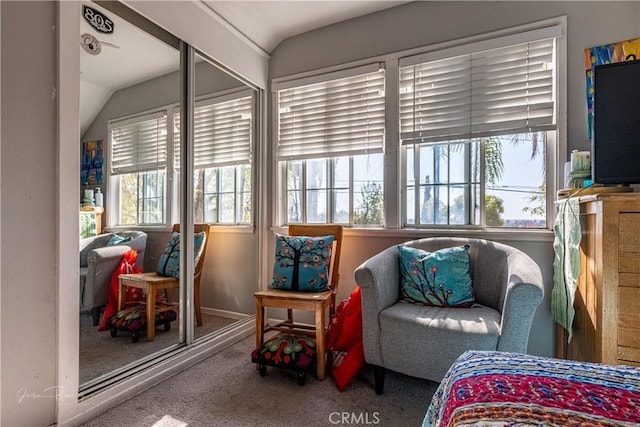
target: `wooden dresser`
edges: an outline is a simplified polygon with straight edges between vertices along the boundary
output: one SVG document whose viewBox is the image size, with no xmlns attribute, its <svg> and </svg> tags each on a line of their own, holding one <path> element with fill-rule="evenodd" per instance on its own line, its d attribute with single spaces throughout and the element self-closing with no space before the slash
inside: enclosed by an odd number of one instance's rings
<svg viewBox="0 0 640 427">
<path fill-rule="evenodd" d="M 640 193 L 616 193 L 584 196 L 580 198 L 580 221 L 582 232 L 580 247 L 580 271 L 574 304 L 576 312 L 573 324 L 573 340 L 566 344 L 566 330 L 557 329 L 564 334 L 559 334 L 557 353 L 559 357 L 610 364 L 623 364 L 640 366 Z"/>
</svg>

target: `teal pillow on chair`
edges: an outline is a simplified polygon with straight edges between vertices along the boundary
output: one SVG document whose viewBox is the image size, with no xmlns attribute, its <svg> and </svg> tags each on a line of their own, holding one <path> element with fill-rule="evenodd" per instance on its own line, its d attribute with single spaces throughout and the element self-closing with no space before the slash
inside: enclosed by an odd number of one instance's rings
<svg viewBox="0 0 640 427">
<path fill-rule="evenodd" d="M 116 234 L 112 237 L 110 239 L 107 243 L 107 246 L 114 246 L 129 242 L 133 239 L 131 236 L 126 237 L 126 238 Z"/>
<path fill-rule="evenodd" d="M 433 306 L 452 307 L 470 307 L 475 300 L 469 270 L 469 245 L 442 249 L 432 252 L 428 252 L 421 249 L 398 245 L 401 280 L 401 297 L 403 301 Z"/>
<path fill-rule="evenodd" d="M 297 236 L 287 236 L 275 233 L 275 259 L 273 277 L 271 288 L 284 290 L 308 292 L 317 292 L 329 290 L 329 267 L 334 236 L 330 235 L 319 237 Z"/>
<path fill-rule="evenodd" d="M 160 275 L 165 276 L 169 276 L 179 278 L 180 274 L 180 251 L 179 247 L 180 243 L 180 234 L 177 232 L 173 232 L 172 236 L 159 260 L 156 272 Z M 204 248 L 206 240 L 205 231 L 194 234 L 194 264 L 197 264 Z"/>
</svg>

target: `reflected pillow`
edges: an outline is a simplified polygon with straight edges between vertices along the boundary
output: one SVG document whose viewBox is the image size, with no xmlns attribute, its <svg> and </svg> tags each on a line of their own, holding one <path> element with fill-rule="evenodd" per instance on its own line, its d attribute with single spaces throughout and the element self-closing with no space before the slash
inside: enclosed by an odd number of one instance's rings
<svg viewBox="0 0 640 427">
<path fill-rule="evenodd" d="M 469 245 L 441 249 L 434 252 L 429 252 L 421 249 L 398 245 L 400 270 L 401 274 L 401 297 L 402 301 L 434 306 L 449 307 L 470 307 L 475 300 L 469 270 Z"/>
<path fill-rule="evenodd" d="M 180 274 L 180 251 L 179 247 L 180 243 L 180 234 L 177 232 L 173 232 L 172 236 L 159 260 L 156 272 L 160 275 L 165 276 L 169 276 L 179 278 Z M 198 263 L 199 259 L 202 254 L 206 240 L 206 236 L 204 231 L 194 234 L 194 266 Z"/>
<path fill-rule="evenodd" d="M 275 233 L 275 257 L 273 277 L 270 287 L 274 289 L 308 292 L 317 292 L 329 290 L 328 278 L 332 247 L 334 237 L 330 235 L 319 237 L 297 236 L 288 236 Z"/>
<path fill-rule="evenodd" d="M 116 234 L 112 237 L 110 239 L 107 243 L 107 246 L 114 246 L 129 242 L 132 240 L 132 236 L 124 237 L 120 236 Z"/>
</svg>

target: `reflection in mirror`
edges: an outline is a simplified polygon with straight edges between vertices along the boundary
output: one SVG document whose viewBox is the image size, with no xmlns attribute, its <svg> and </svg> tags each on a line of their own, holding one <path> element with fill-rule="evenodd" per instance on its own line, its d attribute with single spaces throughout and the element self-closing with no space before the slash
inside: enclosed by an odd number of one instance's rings
<svg viewBox="0 0 640 427">
<path fill-rule="evenodd" d="M 250 315 L 255 311 L 253 295 L 257 288 L 258 266 L 257 236 L 254 230 L 255 206 L 254 201 L 255 117 L 256 91 L 221 69 L 202 55 L 196 55 L 195 78 L 194 141 L 194 188 L 193 201 L 194 223 L 211 223 L 211 230 L 200 289 L 200 301 L 204 324 L 194 329 L 196 340 Z"/>
<path fill-rule="evenodd" d="M 101 198 L 91 197 L 101 188 L 104 210 L 101 220 L 106 227 L 91 229 L 80 242 L 80 333 L 79 378 L 82 390 L 90 388 L 110 374 L 132 363 L 178 343 L 177 333 L 164 332 L 160 327 L 154 342 L 147 342 L 143 329 L 137 343 L 133 342 L 131 333 L 112 333 L 106 325 L 109 315 L 117 312 L 117 284 L 112 281 L 114 272 L 121 270 L 124 253 L 130 249 L 136 250 L 136 270 L 154 271 L 171 232 L 163 228 L 161 232 L 152 232 L 141 227 L 147 225 L 160 225 L 166 222 L 169 213 L 167 200 L 172 196 L 168 185 L 170 136 L 168 131 L 171 111 L 179 102 L 180 88 L 180 54 L 175 42 L 169 45 L 128 21 L 136 18 L 125 8 L 120 15 L 95 3 L 83 1 L 79 39 L 81 60 L 80 111 L 82 151 L 81 199 L 85 209 L 100 209 L 93 206 Z M 128 291 L 129 302 L 141 298 L 141 290 Z M 102 32 L 95 23 L 109 22 L 112 32 Z M 96 149 L 106 154 L 102 157 L 93 156 Z M 163 40 L 171 40 L 171 35 L 164 34 Z"/>
<path fill-rule="evenodd" d="M 89 150 L 83 154 L 81 204 L 96 204 L 96 198 L 85 200 L 85 194 L 94 196 L 97 186 L 102 189 L 104 209 L 102 230 L 94 230 L 98 240 L 81 240 L 81 281 L 80 290 L 80 396 L 88 395 L 180 345 L 179 318 L 168 328 L 157 327 L 152 342 L 142 328 L 135 343 L 131 333 L 93 326 L 92 310 L 102 325 L 118 308 L 108 299 L 119 291 L 111 281 L 129 245 L 137 250 L 137 263 L 144 272 L 155 272 L 172 236 L 171 226 L 179 223 L 180 189 L 180 66 L 179 41 L 116 2 L 82 2 L 112 21 L 113 33 L 100 33 L 81 16 L 82 34 L 88 34 L 81 51 L 81 140 L 84 147 L 99 147 L 105 154 L 98 162 Z M 258 237 L 255 231 L 256 211 L 255 170 L 257 91 L 223 69 L 221 65 L 203 55 L 197 55 L 195 68 L 194 151 L 194 193 L 187 196 L 194 209 L 194 224 L 210 223 L 198 295 L 202 321 L 183 327 L 193 328 L 196 339 L 202 342 L 243 322 L 255 312 L 253 294 L 258 288 Z M 179 289 L 173 289 L 160 297 L 179 302 Z M 129 301 L 140 298 L 140 289 L 127 293 Z M 133 238 L 128 242 L 114 242 L 114 234 Z M 101 262 L 111 255 L 109 264 L 88 265 L 89 261 Z M 99 272 L 100 283 L 88 276 Z M 102 298 L 92 300 L 92 292 Z"/>
</svg>

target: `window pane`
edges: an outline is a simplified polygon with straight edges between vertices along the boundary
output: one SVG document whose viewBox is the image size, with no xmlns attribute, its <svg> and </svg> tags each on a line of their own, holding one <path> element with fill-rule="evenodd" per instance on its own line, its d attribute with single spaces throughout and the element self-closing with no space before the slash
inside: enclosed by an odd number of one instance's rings
<svg viewBox="0 0 640 427">
<path fill-rule="evenodd" d="M 414 174 L 415 176 L 414 163 L 414 150 L 413 146 L 409 146 L 411 147 L 407 147 L 406 158 L 407 158 L 406 163 L 406 184 L 409 188 L 409 186 L 415 186 L 415 179 Z"/>
<path fill-rule="evenodd" d="M 327 190 L 308 190 L 306 193 L 306 204 L 307 208 L 306 217 L 306 221 L 310 223 L 323 223 L 327 222 L 326 214 L 327 198 Z"/>
<path fill-rule="evenodd" d="M 219 216 L 220 214 L 219 222 L 224 223 L 234 223 L 235 205 L 235 194 L 231 193 L 220 194 L 220 209 Z"/>
<path fill-rule="evenodd" d="M 434 202 L 435 224 L 448 224 L 449 206 L 449 201 L 448 186 L 435 186 L 434 189 Z"/>
<path fill-rule="evenodd" d="M 463 183 L 468 181 L 468 169 L 469 143 L 454 143 L 449 146 L 448 155 L 449 153 L 450 170 L 450 174 L 449 178 L 452 183 Z"/>
<path fill-rule="evenodd" d="M 165 176 L 165 171 L 150 171 L 139 174 L 138 183 L 138 218 L 137 223 L 142 224 L 158 224 L 164 222 L 164 196 L 165 192 L 164 188 Z"/>
<path fill-rule="evenodd" d="M 333 185 L 331 185 L 333 197 L 332 202 L 333 209 L 332 218 L 327 219 L 328 222 L 334 222 L 348 224 L 350 220 L 350 177 L 351 162 L 349 157 L 337 157 L 329 160 L 332 168 L 332 173 Z"/>
<path fill-rule="evenodd" d="M 354 156 L 354 197 L 355 201 L 354 214 L 354 224 L 365 225 L 383 225 L 383 158 L 382 154 L 371 154 L 369 155 Z"/>
<path fill-rule="evenodd" d="M 302 223 L 302 191 L 287 191 L 287 223 Z"/>
<path fill-rule="evenodd" d="M 348 189 L 343 189 L 341 190 L 334 190 L 334 218 L 333 222 L 349 224 L 349 193 Z"/>
<path fill-rule="evenodd" d="M 407 187 L 406 194 L 406 201 L 407 199 L 406 207 L 406 219 L 407 217 L 406 224 L 416 225 L 415 216 L 415 187 Z"/>
<path fill-rule="evenodd" d="M 468 211 L 465 194 L 466 186 L 452 186 L 450 189 L 450 194 L 451 204 L 449 207 L 449 223 L 452 224 L 461 225 L 468 224 Z"/>
<path fill-rule="evenodd" d="M 240 215 L 237 222 L 241 223 L 251 223 L 251 193 L 244 192 L 240 194 L 240 200 L 241 202 Z"/>
<path fill-rule="evenodd" d="M 204 189 L 205 193 L 217 193 L 217 178 L 218 174 L 216 168 L 206 168 L 204 175 Z"/>
<path fill-rule="evenodd" d="M 239 180 L 240 182 L 238 186 L 238 192 L 251 192 L 252 186 L 251 165 L 242 165 L 238 167 L 239 169 Z"/>
<path fill-rule="evenodd" d="M 120 202 L 120 212 L 119 225 L 132 225 L 137 224 L 137 198 L 137 176 L 136 172 L 131 174 L 124 174 L 119 176 L 120 190 L 119 198 Z"/>
<path fill-rule="evenodd" d="M 220 193 L 227 192 L 235 192 L 235 167 L 221 167 L 220 170 Z"/>
<path fill-rule="evenodd" d="M 217 218 L 218 213 L 217 208 L 217 195 L 206 195 L 204 201 L 204 222 L 218 222 L 218 216 Z"/>
<path fill-rule="evenodd" d="M 306 169 L 307 167 L 307 177 L 306 175 L 307 183 L 307 189 L 323 189 L 327 188 L 327 178 L 326 173 L 327 167 L 327 163 L 326 159 L 321 159 L 315 160 L 307 160 Z"/>
<path fill-rule="evenodd" d="M 487 178 L 485 200 L 486 226 L 494 226 L 536 228 L 546 228 L 545 154 L 544 150 L 546 133 L 542 132 L 492 137 L 485 140 L 487 171 Z"/>
<path fill-rule="evenodd" d="M 436 207 L 434 193 L 437 187 L 430 185 L 426 186 L 421 186 L 420 215 L 420 224 L 435 224 L 435 220 L 436 214 L 435 215 Z"/>
</svg>

